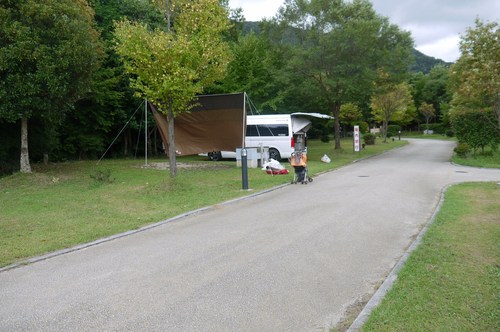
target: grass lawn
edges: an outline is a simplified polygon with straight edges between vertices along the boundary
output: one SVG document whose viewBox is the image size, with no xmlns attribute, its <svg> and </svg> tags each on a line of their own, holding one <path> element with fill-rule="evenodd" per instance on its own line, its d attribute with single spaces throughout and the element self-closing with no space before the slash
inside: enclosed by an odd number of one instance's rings
<svg viewBox="0 0 500 332">
<path fill-rule="evenodd" d="M 456 138 L 454 137 L 450 137 L 445 135 L 439 134 L 431 134 L 413 133 L 405 132 L 404 134 L 403 132 L 402 138 L 417 138 L 430 139 L 447 140 L 452 141 L 456 141 Z"/>
<path fill-rule="evenodd" d="M 178 177 L 171 179 L 167 169 L 143 168 L 144 160 L 104 160 L 98 165 L 93 161 L 66 162 L 47 166 L 33 164 L 34 174 L 17 174 L 0 179 L 0 267 L 34 256 L 84 243 L 170 218 L 185 212 L 211 205 L 290 182 L 293 177 L 293 170 L 286 161 L 282 163 L 291 171 L 288 175 L 271 176 L 259 169 L 249 169 L 249 191 L 242 191 L 241 169 L 236 167 L 235 161 L 211 162 L 200 156 L 178 158 L 179 166 Z M 310 139 L 308 149 L 309 171 L 312 175 L 348 164 L 358 159 L 367 157 L 406 144 L 403 140 L 370 146 L 358 153 L 352 152 L 352 140 L 342 141 L 343 151 L 333 153 L 333 142 L 325 143 Z M 96 175 L 108 173 L 111 182 L 95 180 Z M 329 164 L 321 163 L 320 158 L 326 153 L 333 161 Z M 169 162 L 165 159 L 149 160 L 148 164 Z"/>
<path fill-rule="evenodd" d="M 500 325 L 500 264 L 500 186 L 495 183 L 467 183 L 454 186 L 447 190 L 444 203 L 434 222 L 429 228 L 420 246 L 411 255 L 399 273 L 397 280 L 380 305 L 375 309 L 362 329 L 364 331 L 496 331 Z M 500 168 L 500 152 L 487 149 L 484 154 L 462 158 L 453 155 L 452 161 L 458 164 L 479 167 Z M 415 135 L 411 138 L 451 139 L 441 135 Z"/>
<path fill-rule="evenodd" d="M 449 188 L 445 195 L 445 201 L 434 222 L 430 227 L 418 249 L 414 251 L 400 272 L 397 280 L 380 305 L 375 309 L 362 330 L 367 331 L 497 331 L 500 324 L 500 196 L 500 185 L 493 183 L 484 184 L 468 183 Z"/>
<path fill-rule="evenodd" d="M 485 149 L 484 153 L 480 152 L 481 151 L 476 152 L 476 155 L 471 154 L 468 158 L 461 158 L 455 155 L 453 156 L 452 161 L 458 164 L 475 167 L 498 168 L 500 168 L 500 149 L 493 151 L 489 147 Z"/>
</svg>

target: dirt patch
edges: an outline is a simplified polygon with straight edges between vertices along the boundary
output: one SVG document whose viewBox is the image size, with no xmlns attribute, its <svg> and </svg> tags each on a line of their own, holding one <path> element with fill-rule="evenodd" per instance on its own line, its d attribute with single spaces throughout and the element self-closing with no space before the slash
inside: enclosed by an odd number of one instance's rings
<svg viewBox="0 0 500 332">
<path fill-rule="evenodd" d="M 29 181 L 29 185 L 35 184 L 38 186 L 42 187 L 54 185 L 67 181 L 71 177 L 67 175 L 57 174 L 57 176 L 49 174 L 41 173 L 37 173 L 33 172 L 30 176 Z"/>
<path fill-rule="evenodd" d="M 344 332 L 347 331 L 354 321 L 356 319 L 370 299 L 373 294 L 365 294 L 359 299 L 354 303 L 348 306 L 341 319 L 334 327 L 334 331 Z"/>
<path fill-rule="evenodd" d="M 226 165 L 215 163 L 217 162 L 214 162 L 210 163 L 177 163 L 177 168 L 182 169 L 205 169 L 209 168 L 214 169 L 229 168 L 231 167 Z M 169 163 L 167 162 L 152 162 L 154 163 L 149 163 L 146 165 L 142 165 L 141 168 L 146 169 L 153 169 L 164 170 L 169 169 Z"/>
</svg>

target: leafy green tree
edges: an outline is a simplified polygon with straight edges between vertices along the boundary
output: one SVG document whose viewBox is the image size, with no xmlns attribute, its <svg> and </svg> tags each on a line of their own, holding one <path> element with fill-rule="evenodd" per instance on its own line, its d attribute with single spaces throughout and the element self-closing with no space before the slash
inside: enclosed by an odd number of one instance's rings
<svg viewBox="0 0 500 332">
<path fill-rule="evenodd" d="M 358 106 L 352 103 L 346 103 L 341 106 L 340 113 L 340 121 L 345 124 L 351 126 L 355 126 L 353 125 L 359 124 L 360 121 L 362 121 L 363 117 L 362 113 Z"/>
<path fill-rule="evenodd" d="M 224 77 L 226 68 L 229 61 L 229 48 L 222 38 L 222 34 L 229 29 L 228 13 L 218 0 L 175 0 L 164 2 L 158 0 L 159 5 L 165 5 L 164 9 L 166 14 L 166 29 L 158 29 L 151 30 L 147 25 L 126 20 L 117 23 L 115 27 L 115 35 L 118 42 L 116 50 L 123 60 L 126 71 L 132 75 L 131 85 L 140 97 L 145 97 L 151 102 L 155 104 L 161 112 L 167 115 L 168 127 L 168 152 L 171 176 L 176 176 L 176 158 L 174 134 L 174 119 L 176 115 L 189 110 L 196 95 L 202 93 L 207 86 Z"/>
<path fill-rule="evenodd" d="M 335 119 L 335 149 L 340 149 L 340 109 L 342 104 L 367 99 L 371 95 L 372 83 L 376 76 L 377 69 L 381 68 L 390 73 L 392 78 L 400 81 L 404 79 L 412 56 L 412 41 L 408 32 L 403 32 L 396 26 L 389 23 L 388 19 L 377 15 L 369 1 L 365 0 L 344 1 L 340 0 L 331 1 L 321 0 L 286 0 L 277 18 L 281 28 L 281 41 L 290 45 L 291 50 L 288 55 L 290 59 L 289 72 L 302 80 L 311 82 L 317 86 L 317 90 Z"/>
<path fill-rule="evenodd" d="M 122 19 L 126 17 L 131 20 L 141 21 L 152 27 L 161 27 L 164 22 L 164 16 L 157 6 L 154 5 L 151 1 L 145 0 L 122 0 L 118 1 L 102 0 L 89 0 L 89 3 L 95 11 L 95 20 L 102 32 L 102 37 L 107 43 L 112 44 L 114 37 L 114 22 Z"/>
<path fill-rule="evenodd" d="M 387 142 L 387 131 L 390 121 L 401 121 L 409 110 L 411 110 L 413 101 L 411 96 L 410 89 L 407 83 L 400 83 L 400 84 L 386 88 L 384 92 L 377 94 L 372 97 L 371 108 L 372 106 L 372 113 L 375 119 L 382 122 L 382 131 L 384 142 Z"/>
<path fill-rule="evenodd" d="M 430 72 L 426 77 L 425 82 L 421 90 L 421 100 L 415 100 L 416 105 L 419 106 L 424 102 L 432 105 L 435 111 L 436 118 L 440 119 L 442 115 L 441 108 L 448 104 L 452 98 L 448 88 L 449 82 L 449 68 L 442 65 L 439 65 L 432 68 Z"/>
<path fill-rule="evenodd" d="M 271 111 L 276 111 L 281 101 L 279 91 L 280 86 L 279 81 L 279 70 L 282 66 L 280 57 L 268 40 L 252 32 L 244 36 L 240 36 L 236 43 L 231 44 L 232 58 L 227 67 L 227 75 L 222 83 L 210 91 L 218 93 L 239 92 L 248 91 L 253 102 L 260 106 L 260 110 Z"/>
<path fill-rule="evenodd" d="M 118 1 L 100 0 L 88 0 L 95 12 L 95 20 L 100 31 L 104 46 L 105 56 L 102 65 L 96 73 L 89 86 L 91 91 L 86 97 L 76 103 L 74 111 L 67 114 L 58 130 L 59 143 L 56 150 L 51 154 L 60 159 L 69 158 L 85 158 L 100 157 L 106 147 L 123 127 L 125 123 L 129 124 L 115 142 L 119 143 L 108 152 L 127 156 L 131 150 L 137 130 L 141 129 L 143 116 L 132 117 L 128 123 L 132 112 L 143 102 L 134 96 L 134 91 L 130 88 L 129 81 L 130 77 L 125 71 L 123 65 L 115 51 L 114 28 L 114 22 L 126 17 L 132 20 L 143 22 L 152 27 L 164 26 L 165 22 L 163 13 L 149 1 L 141 0 L 122 0 Z M 151 120 L 148 124 L 148 135 L 154 132 L 155 128 Z M 148 148 L 149 153 L 154 149 Z M 148 143 L 153 142 L 150 137 Z"/>
<path fill-rule="evenodd" d="M 494 125 L 499 136 L 500 133 L 500 27 L 498 22 L 491 22 L 485 23 L 478 18 L 475 23 L 475 28 L 469 28 L 461 38 L 460 46 L 461 56 L 451 68 L 453 99 L 452 103 L 455 108 L 472 108 L 479 109 L 488 108 L 492 109 L 495 117 Z"/>
<path fill-rule="evenodd" d="M 420 113 L 424 116 L 426 123 L 426 128 L 428 131 L 429 127 L 429 120 L 435 116 L 435 110 L 432 104 L 428 104 L 425 102 L 423 102 L 418 109 Z"/>
<path fill-rule="evenodd" d="M 434 118 L 442 123 L 445 127 L 449 127 L 449 122 L 447 117 L 447 113 L 451 99 L 451 94 L 449 88 L 449 68 L 443 65 L 437 65 L 432 68 L 428 74 L 418 73 L 412 75 L 409 81 L 412 88 L 412 93 L 417 109 L 424 103 L 432 105 L 435 111 Z M 417 120 L 420 124 L 422 118 L 417 118 Z"/>
<path fill-rule="evenodd" d="M 229 0 L 220 0 L 221 5 L 229 14 L 229 19 L 231 23 L 229 28 L 224 34 L 225 40 L 230 43 L 236 43 L 241 35 L 243 34 L 245 27 L 245 18 L 243 14 L 243 10 L 241 7 L 235 8 L 231 8 L 229 5 Z"/>
<path fill-rule="evenodd" d="M 21 121 L 21 147 L 20 168 L 21 172 L 31 172 L 28 144 L 28 119 L 35 117 L 43 119 L 42 123 L 49 131 L 54 127 L 65 112 L 71 109 L 75 102 L 83 97 L 89 91 L 88 87 L 93 75 L 99 66 L 102 55 L 102 49 L 99 39 L 99 35 L 94 26 L 93 12 L 85 0 L 29 0 L 7 1 L 0 1 L 0 118 L 12 122 Z"/>
<path fill-rule="evenodd" d="M 451 100 L 451 96 L 448 90 L 450 68 L 442 65 L 438 65 L 433 67 L 428 75 L 429 80 L 425 85 L 422 92 L 424 101 L 432 104 L 439 114 L 440 107 L 443 103 L 447 103 Z"/>
<path fill-rule="evenodd" d="M 466 143 L 474 149 L 474 156 L 478 148 L 481 148 L 484 152 L 484 147 L 489 145 L 495 149 L 500 142 L 500 136 L 494 134 L 496 130 L 493 119 L 494 117 L 492 110 L 464 109 L 455 109 L 451 114 L 451 121 L 453 129 L 458 140 L 462 143 Z"/>
</svg>

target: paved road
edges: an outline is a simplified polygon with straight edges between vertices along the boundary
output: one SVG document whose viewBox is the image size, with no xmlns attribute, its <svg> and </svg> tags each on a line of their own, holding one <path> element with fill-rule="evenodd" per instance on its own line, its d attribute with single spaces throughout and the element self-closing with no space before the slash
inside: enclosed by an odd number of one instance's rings
<svg viewBox="0 0 500 332">
<path fill-rule="evenodd" d="M 381 283 L 432 214 L 438 203 L 442 189 L 452 183 L 477 180 L 500 181 L 500 170 L 480 170 L 448 164 L 454 143 L 412 139 L 410 145 L 317 177 L 312 184 L 289 186 L 255 197 L 224 205 L 136 234 L 0 273 L 0 331 L 253 331 L 322 331 L 339 321 L 347 308 L 372 294 Z"/>
</svg>

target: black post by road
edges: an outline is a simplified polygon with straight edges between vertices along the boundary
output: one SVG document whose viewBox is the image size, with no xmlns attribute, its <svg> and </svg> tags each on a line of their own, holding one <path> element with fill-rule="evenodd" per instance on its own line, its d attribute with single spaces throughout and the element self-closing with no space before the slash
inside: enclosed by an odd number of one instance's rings
<svg viewBox="0 0 500 332">
<path fill-rule="evenodd" d="M 242 175 L 242 189 L 244 190 L 248 190 L 248 174 L 247 155 L 247 150 L 244 148 L 242 148 L 241 151 Z"/>
</svg>

